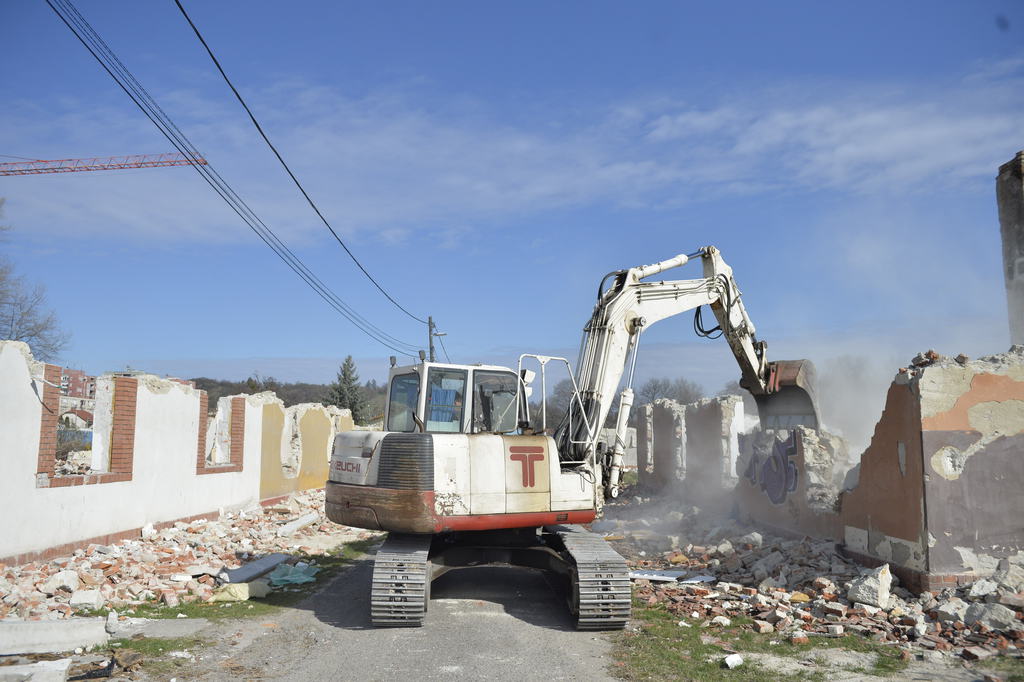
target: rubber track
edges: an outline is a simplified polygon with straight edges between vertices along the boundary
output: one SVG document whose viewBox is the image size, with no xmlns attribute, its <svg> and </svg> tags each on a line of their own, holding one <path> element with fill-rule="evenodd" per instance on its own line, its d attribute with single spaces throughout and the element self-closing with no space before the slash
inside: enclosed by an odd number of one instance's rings
<svg viewBox="0 0 1024 682">
<path fill-rule="evenodd" d="M 576 587 L 578 596 L 579 610 L 577 628 L 583 630 L 616 630 L 625 628 L 631 613 L 631 587 L 625 559 L 615 552 L 601 536 L 592 533 L 579 526 L 561 526 L 553 529 L 563 542 L 575 565 L 578 577 Z"/>
<path fill-rule="evenodd" d="M 431 544 L 431 536 L 406 535 L 392 533 L 378 550 L 374 562 L 371 593 L 371 620 L 375 627 L 420 627 L 425 617 L 429 588 L 428 557 Z"/>
</svg>

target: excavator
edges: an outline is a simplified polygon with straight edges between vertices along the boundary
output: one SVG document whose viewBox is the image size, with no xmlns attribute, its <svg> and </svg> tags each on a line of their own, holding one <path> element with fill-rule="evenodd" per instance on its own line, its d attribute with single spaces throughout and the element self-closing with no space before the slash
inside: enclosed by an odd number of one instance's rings
<svg viewBox="0 0 1024 682">
<path fill-rule="evenodd" d="M 374 561 L 370 597 L 371 622 L 376 626 L 422 626 L 429 605 L 431 582 L 451 569 L 487 565 L 519 566 L 546 571 L 563 581 L 569 609 L 579 630 L 611 630 L 624 628 L 631 613 L 630 581 L 625 560 L 600 536 L 583 528 L 600 514 L 605 499 L 619 493 L 637 353 L 642 332 L 657 321 L 692 310 L 697 335 L 725 339 L 741 368 L 740 385 L 755 396 L 762 428 L 818 427 L 813 366 L 806 360 L 768 362 L 766 342 L 758 340 L 732 271 L 714 246 L 652 264 L 611 272 L 600 281 L 595 308 L 586 324 L 575 372 L 566 359 L 533 354 L 521 355 L 517 369 L 490 365 L 463 365 L 428 361 L 422 353 L 419 364 L 390 367 L 383 430 L 341 432 L 335 438 L 326 490 L 326 515 L 337 524 L 389 532 Z M 546 423 L 546 367 L 564 362 L 573 383 L 573 397 L 563 420 L 551 429 Z M 649 279 L 700 258 L 704 277 L 669 281 Z M 598 439 L 625 373 L 625 387 L 619 392 L 615 437 L 599 447 Z M 541 375 L 541 417 L 531 419 L 528 402 L 538 375 L 523 364 L 537 365 Z M 707 329 L 700 309 L 709 307 L 718 324 Z"/>
</svg>

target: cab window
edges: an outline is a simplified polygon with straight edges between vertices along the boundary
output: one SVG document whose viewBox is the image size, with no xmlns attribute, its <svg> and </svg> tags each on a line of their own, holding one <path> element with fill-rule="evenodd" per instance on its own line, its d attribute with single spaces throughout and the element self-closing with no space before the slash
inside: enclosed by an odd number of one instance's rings
<svg viewBox="0 0 1024 682">
<path fill-rule="evenodd" d="M 467 371 L 435 367 L 429 369 L 426 399 L 426 430 L 436 432 L 460 432 L 462 424 L 463 406 L 466 391 Z"/>
<path fill-rule="evenodd" d="M 415 428 L 414 416 L 416 411 L 419 388 L 419 375 L 415 373 L 396 375 L 392 380 L 389 393 L 388 421 L 387 430 L 401 432 L 412 432 Z"/>
<path fill-rule="evenodd" d="M 474 375 L 473 390 L 473 410 L 472 433 L 510 432 L 517 428 L 517 411 L 516 407 L 517 385 L 516 375 L 505 372 L 494 372 L 476 371 Z"/>
</svg>

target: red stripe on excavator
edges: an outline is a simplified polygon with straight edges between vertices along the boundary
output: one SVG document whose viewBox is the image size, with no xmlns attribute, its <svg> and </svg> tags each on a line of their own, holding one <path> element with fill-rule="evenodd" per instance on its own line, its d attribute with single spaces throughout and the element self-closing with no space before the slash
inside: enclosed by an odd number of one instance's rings
<svg viewBox="0 0 1024 682">
<path fill-rule="evenodd" d="M 522 453 L 526 454 L 541 453 L 545 453 L 545 448 L 541 446 L 511 446 L 508 450 L 512 453 Z"/>
<path fill-rule="evenodd" d="M 573 524 L 589 523 L 595 519 L 597 513 L 593 510 L 578 510 L 576 511 L 516 513 L 500 514 L 435 517 L 435 528 L 437 532 L 450 531 L 488 530 L 495 529 L 525 527 L 536 527 L 568 523 Z"/>
</svg>

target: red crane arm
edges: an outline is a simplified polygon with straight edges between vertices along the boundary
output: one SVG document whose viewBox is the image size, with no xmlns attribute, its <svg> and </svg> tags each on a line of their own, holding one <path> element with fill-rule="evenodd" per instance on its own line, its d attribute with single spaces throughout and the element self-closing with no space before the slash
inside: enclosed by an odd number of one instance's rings
<svg viewBox="0 0 1024 682">
<path fill-rule="evenodd" d="M 45 160 L 9 163 L 0 163 L 0 176 L 26 175 L 39 174 L 155 167 L 192 165 L 207 165 L 206 160 L 201 158 L 193 159 L 178 153 L 169 153 L 165 154 L 121 156 L 80 159 Z"/>
</svg>

